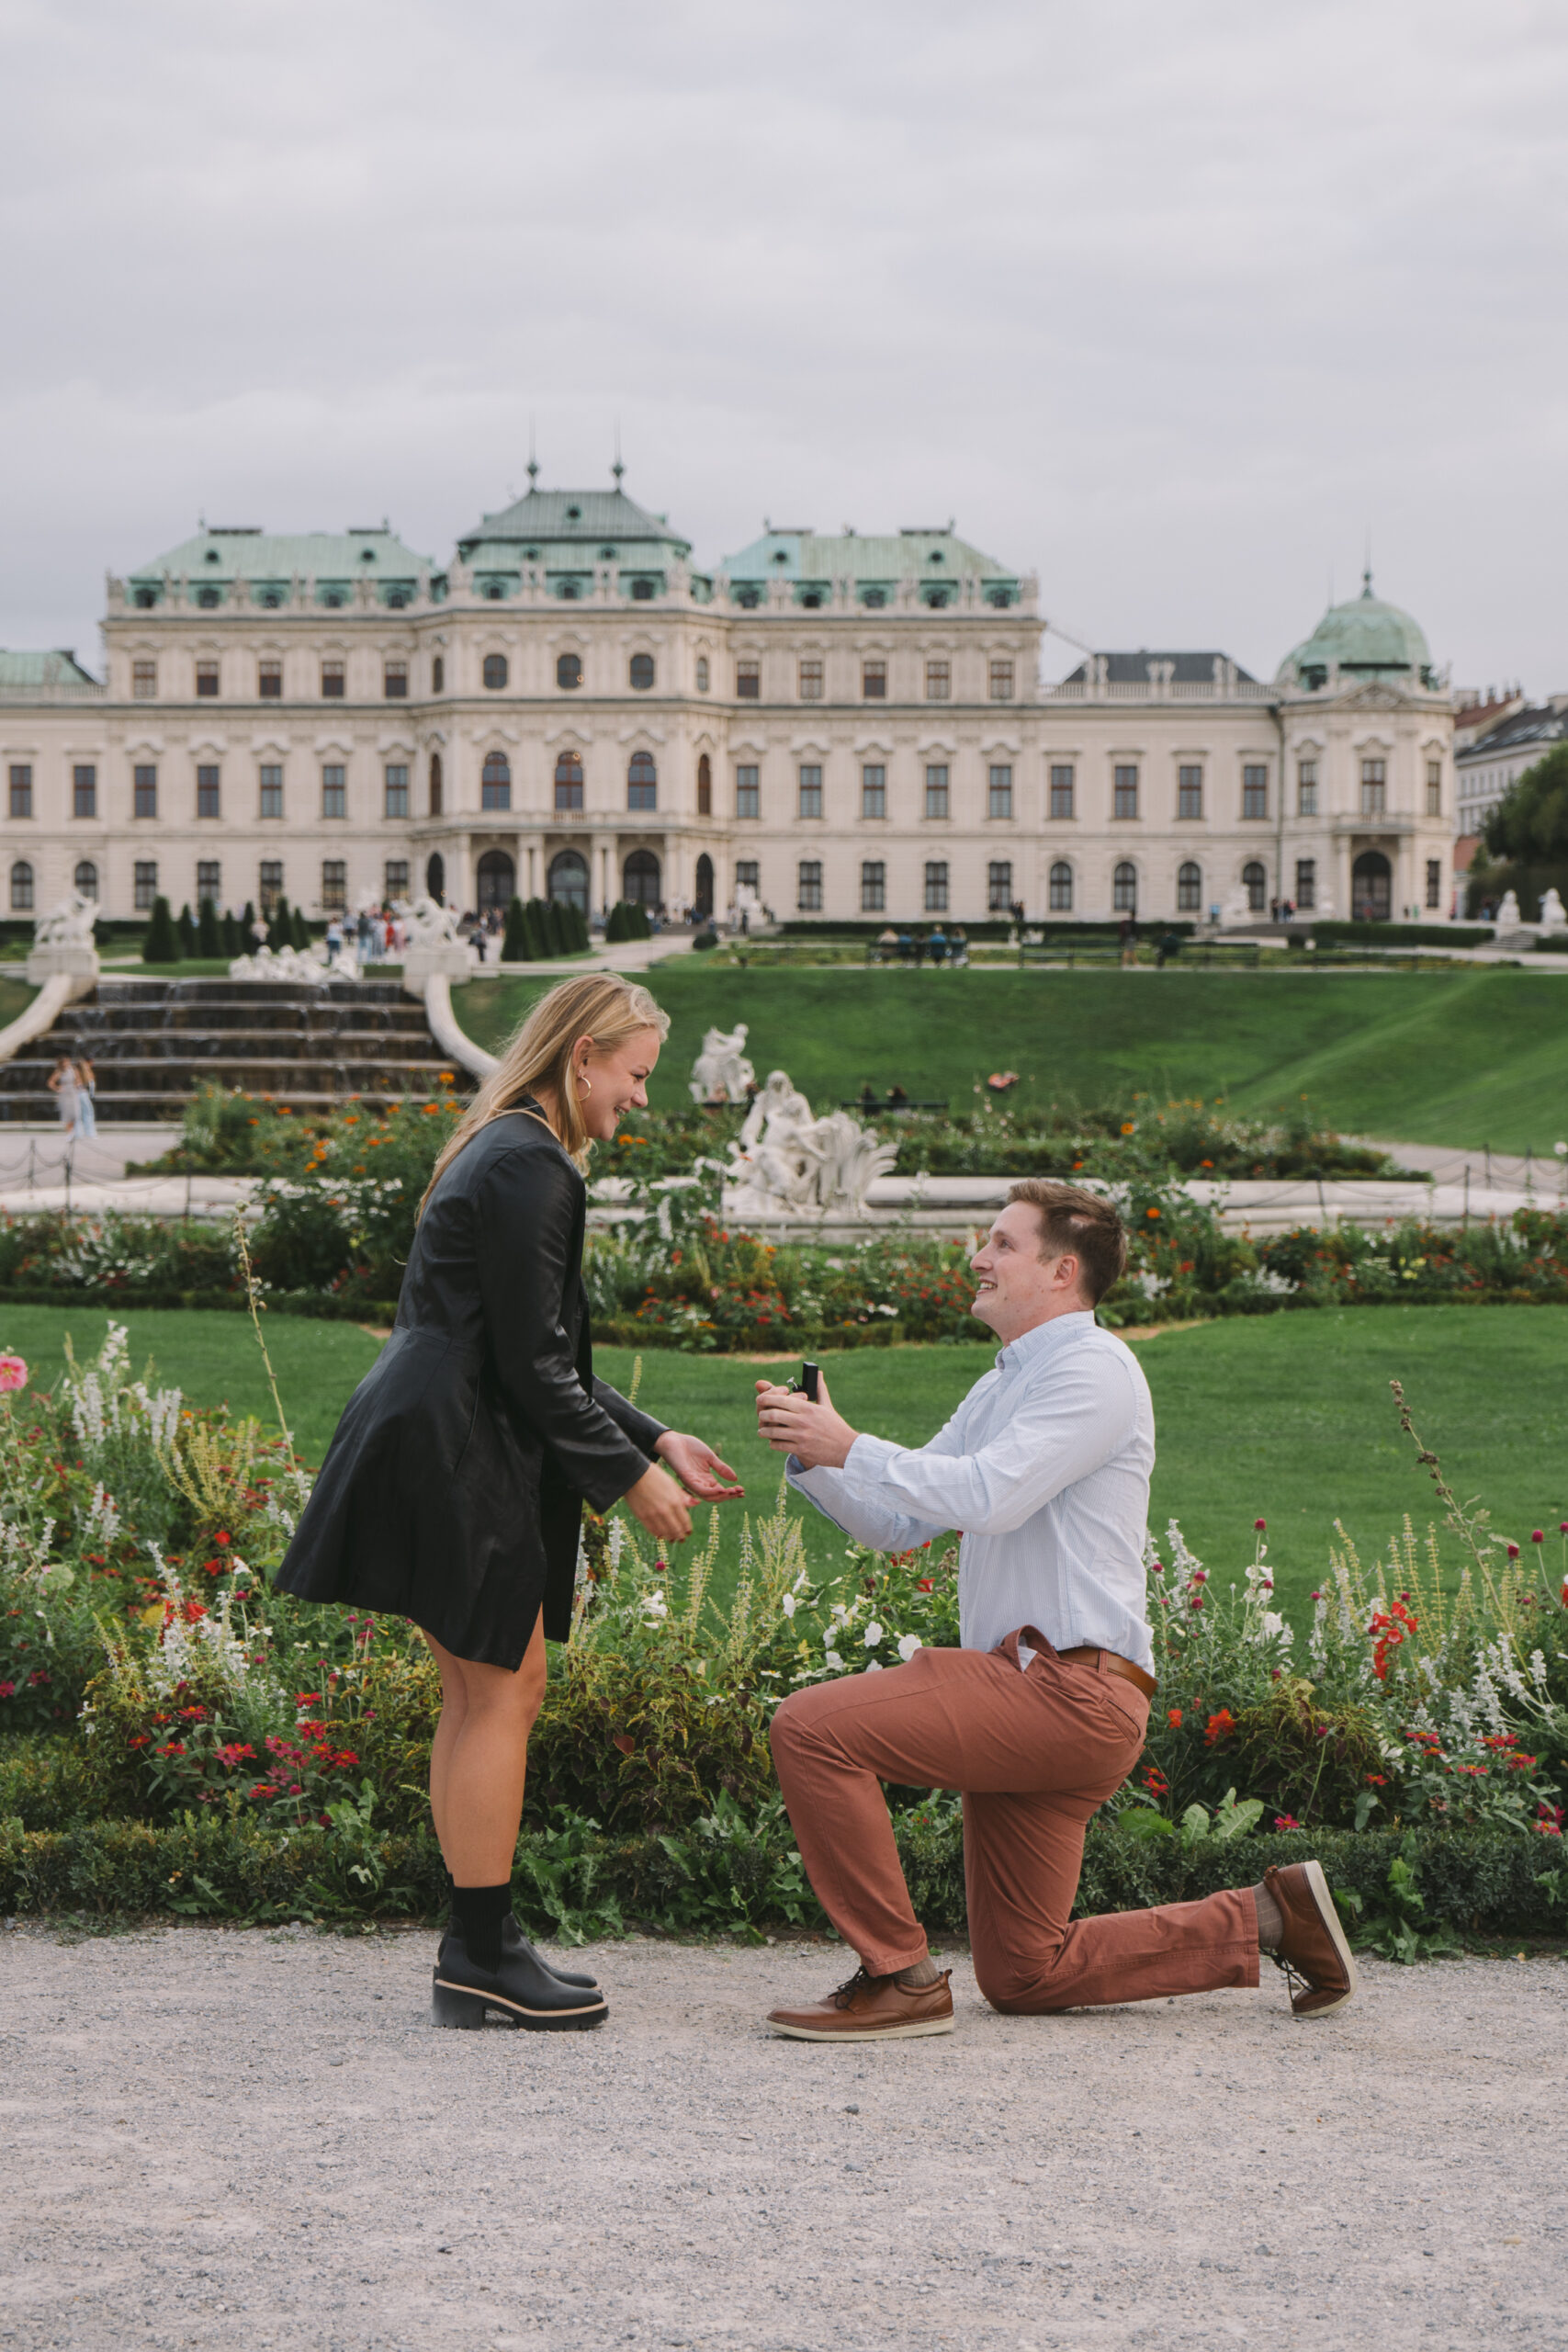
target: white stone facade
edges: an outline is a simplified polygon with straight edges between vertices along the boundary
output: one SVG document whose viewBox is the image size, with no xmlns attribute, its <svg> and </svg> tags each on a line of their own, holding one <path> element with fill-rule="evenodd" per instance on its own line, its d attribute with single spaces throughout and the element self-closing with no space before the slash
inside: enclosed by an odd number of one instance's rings
<svg viewBox="0 0 1568 2352">
<path fill-rule="evenodd" d="M 1382 860 L 1381 912 L 1434 920 L 1450 905 L 1454 807 L 1450 701 L 1430 675 L 1300 671 L 1308 642 L 1266 686 L 1219 656 L 1097 656 L 1067 684 L 1040 687 L 1037 593 L 942 532 L 906 533 L 901 543 L 773 533 L 748 558 L 785 565 L 788 576 L 696 575 L 660 517 L 662 534 L 659 568 L 645 578 L 591 562 L 570 588 L 548 563 L 490 574 L 495 517 L 443 573 L 377 534 L 311 543 L 377 566 L 325 602 L 315 577 L 261 587 L 222 552 L 220 589 L 190 571 L 109 582 L 104 682 L 0 668 L 0 916 L 49 906 L 74 884 L 95 889 L 105 915 L 129 919 L 158 894 L 235 910 L 281 888 L 310 913 L 438 886 L 452 905 L 567 891 L 581 872 L 592 911 L 632 894 L 725 909 L 748 883 L 778 916 L 974 922 L 1021 899 L 1031 917 L 1193 919 L 1286 899 L 1348 916 Z M 869 548 L 885 584 L 865 588 Z"/>
</svg>

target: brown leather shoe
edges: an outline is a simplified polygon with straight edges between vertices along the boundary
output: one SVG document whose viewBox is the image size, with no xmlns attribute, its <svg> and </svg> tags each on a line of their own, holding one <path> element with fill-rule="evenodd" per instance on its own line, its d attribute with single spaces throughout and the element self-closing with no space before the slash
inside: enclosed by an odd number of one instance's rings
<svg viewBox="0 0 1568 2352">
<path fill-rule="evenodd" d="M 872 1976 L 863 1968 L 824 2000 L 800 2009 L 775 2009 L 766 2020 L 778 2035 L 815 2041 L 840 2041 L 922 2037 L 947 2033 L 954 2030 L 949 1971 L 932 1984 L 913 1989 L 901 1985 L 896 1975 Z"/>
<path fill-rule="evenodd" d="M 1357 1969 L 1319 1861 L 1314 1860 L 1265 1870 L 1264 1883 L 1279 1906 L 1285 1926 L 1278 1949 L 1269 1955 L 1288 1977 L 1292 2011 L 1299 2016 L 1321 2016 L 1352 1999 L 1358 1988 Z"/>
</svg>

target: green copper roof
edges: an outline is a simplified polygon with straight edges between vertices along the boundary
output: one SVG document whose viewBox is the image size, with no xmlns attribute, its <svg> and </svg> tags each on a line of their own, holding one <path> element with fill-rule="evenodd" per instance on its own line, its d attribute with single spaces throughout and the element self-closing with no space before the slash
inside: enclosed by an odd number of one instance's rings
<svg viewBox="0 0 1568 2352">
<path fill-rule="evenodd" d="M 932 581 L 967 577 L 1009 581 L 1016 577 L 979 550 L 955 537 L 950 526 L 929 530 L 908 529 L 892 536 L 870 536 L 849 532 L 829 536 L 805 529 L 769 529 L 750 546 L 725 559 L 723 568 L 733 581 L 758 581 L 771 577 L 827 582 L 836 577 L 885 581 L 912 578 Z"/>
<path fill-rule="evenodd" d="M 29 693 L 42 689 L 63 688 L 98 690 L 98 683 L 79 664 L 73 651 L 62 650 L 0 650 L 0 693 Z"/>
<path fill-rule="evenodd" d="M 1359 599 L 1329 607 L 1310 638 L 1288 654 L 1277 675 L 1277 683 L 1314 686 L 1325 684 L 1330 664 L 1350 677 L 1405 677 L 1430 684 L 1430 652 L 1423 632 L 1408 613 L 1374 596 L 1369 570 Z"/>
<path fill-rule="evenodd" d="M 508 560 L 536 560 L 550 568 L 591 569 L 596 562 L 612 562 L 626 557 L 634 562 L 682 560 L 690 553 L 690 543 L 670 527 L 667 518 L 643 510 L 617 486 L 610 491 L 542 491 L 535 487 L 506 508 L 484 515 L 479 525 L 458 539 L 458 553 L 468 562 L 479 548 L 504 549 Z"/>
<path fill-rule="evenodd" d="M 421 570 L 433 571 L 432 560 L 409 548 L 388 526 L 349 533 L 310 533 L 274 536 L 257 528 L 208 528 L 131 572 L 130 581 L 160 581 L 164 574 L 187 577 L 194 585 L 207 580 L 219 584 L 234 580 L 287 582 L 294 576 L 340 579 L 363 578 L 412 580 Z"/>
</svg>

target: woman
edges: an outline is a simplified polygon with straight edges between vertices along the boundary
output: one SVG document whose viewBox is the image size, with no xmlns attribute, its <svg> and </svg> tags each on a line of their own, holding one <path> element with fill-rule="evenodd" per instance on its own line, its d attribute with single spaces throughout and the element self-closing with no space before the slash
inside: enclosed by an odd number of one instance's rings
<svg viewBox="0 0 1568 2352">
<path fill-rule="evenodd" d="M 68 1056 L 61 1055 L 46 1083 L 47 1089 L 55 1094 L 60 1123 L 67 1140 L 74 1135 L 78 1112 L 79 1091 L 75 1065 Z"/>
<path fill-rule="evenodd" d="M 608 2014 L 595 1981 L 554 1971 L 523 1937 L 511 1913 L 511 1876 L 524 1795 L 528 1737 L 546 1688 L 546 1642 L 570 1631 L 581 1500 L 603 1511 L 623 1499 L 660 1546 L 691 1533 L 689 1494 L 704 1501 L 739 1495 L 733 1473 L 697 1438 L 671 1431 L 594 1377 L 581 1272 L 586 1195 L 582 1169 L 593 1141 L 611 1141 L 622 1113 L 641 1106 L 669 1021 L 646 989 L 611 975 L 589 975 L 559 984 L 536 1005 L 441 1154 L 422 1206 L 391 1339 L 349 1402 L 276 1581 L 299 1598 L 406 1615 L 422 1629 L 441 1671 L 442 1710 L 430 1760 L 433 1822 L 452 1883 L 452 1921 L 435 1966 L 435 2022 L 479 2027 L 491 2008 L 532 2030 L 590 2027 Z"/>
<path fill-rule="evenodd" d="M 77 1134 L 83 1139 L 96 1138 L 96 1072 L 90 1059 L 84 1054 L 76 1058 L 74 1065 L 78 1090 L 77 1116 Z"/>
</svg>

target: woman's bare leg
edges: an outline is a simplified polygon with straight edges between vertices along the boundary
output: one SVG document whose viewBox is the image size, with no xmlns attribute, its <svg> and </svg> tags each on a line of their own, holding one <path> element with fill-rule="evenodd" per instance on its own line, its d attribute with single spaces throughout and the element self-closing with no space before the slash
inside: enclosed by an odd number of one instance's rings
<svg viewBox="0 0 1568 2352">
<path fill-rule="evenodd" d="M 431 1800 L 436 1830 L 448 1870 L 458 1887 L 501 1886 L 511 1878 L 524 1797 L 528 1738 L 545 1693 L 547 1657 L 542 1620 L 536 1623 L 526 1654 L 516 1671 L 457 1659 L 427 1635 L 443 1678 L 443 1715 L 432 1750 Z"/>
</svg>

